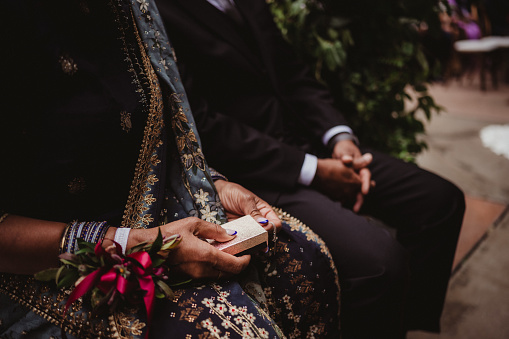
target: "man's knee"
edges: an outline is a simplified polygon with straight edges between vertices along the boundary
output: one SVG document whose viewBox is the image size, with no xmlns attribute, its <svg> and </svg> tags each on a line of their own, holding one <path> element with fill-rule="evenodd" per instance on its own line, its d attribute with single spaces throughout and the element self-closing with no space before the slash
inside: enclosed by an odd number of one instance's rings
<svg viewBox="0 0 509 339">
<path fill-rule="evenodd" d="M 461 227 L 461 223 L 465 210 L 465 194 L 457 186 L 447 180 L 443 179 L 439 188 L 436 192 L 435 196 L 431 198 L 434 202 L 434 209 L 436 212 L 435 218 L 441 219 L 448 224 L 457 228 Z M 433 207 L 430 206 L 426 208 Z"/>
<path fill-rule="evenodd" d="M 383 243 L 376 247 L 366 248 L 367 253 L 360 254 L 363 258 L 358 271 L 355 275 L 348 278 L 344 286 L 346 290 L 353 289 L 351 290 L 359 289 L 359 292 L 366 293 L 366 296 L 370 295 L 374 298 L 383 298 L 387 295 L 397 295 L 404 292 L 409 278 L 409 253 L 396 241 L 392 237 L 388 237 Z"/>
<path fill-rule="evenodd" d="M 395 241 L 386 247 L 385 255 L 380 257 L 380 258 L 376 263 L 381 268 L 379 276 L 376 279 L 378 285 L 381 293 L 392 294 L 398 295 L 403 293 L 408 282 L 409 276 L 409 254 L 400 244 Z"/>
</svg>

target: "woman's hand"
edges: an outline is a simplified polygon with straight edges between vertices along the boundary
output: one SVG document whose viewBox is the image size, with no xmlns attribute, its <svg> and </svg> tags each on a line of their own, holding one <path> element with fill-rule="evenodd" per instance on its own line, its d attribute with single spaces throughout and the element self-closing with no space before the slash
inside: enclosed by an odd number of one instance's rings
<svg viewBox="0 0 509 339">
<path fill-rule="evenodd" d="M 223 180 L 217 180 L 215 183 L 221 201 L 226 211 L 229 220 L 233 220 L 246 215 L 250 215 L 261 224 L 269 233 L 272 229 L 273 225 L 279 230 L 282 226 L 281 221 L 268 203 L 263 200 L 247 189 L 237 184 Z M 263 223 L 264 218 L 268 220 L 268 223 Z"/>
<path fill-rule="evenodd" d="M 204 278 L 217 279 L 224 277 L 229 277 L 239 273 L 246 268 L 250 260 L 250 256 L 246 255 L 238 257 L 223 252 L 201 239 L 213 239 L 221 242 L 225 242 L 233 239 L 235 235 L 230 235 L 227 230 L 218 225 L 193 217 L 189 217 L 161 226 L 161 231 L 163 236 L 168 235 L 180 234 L 182 237 L 181 243 L 171 252 L 168 258 L 168 264 L 178 271 L 194 279 L 200 279 Z M 144 241 L 154 241 L 157 235 L 157 228 L 150 229 L 134 229 L 130 231 L 127 247 L 128 249 Z"/>
</svg>

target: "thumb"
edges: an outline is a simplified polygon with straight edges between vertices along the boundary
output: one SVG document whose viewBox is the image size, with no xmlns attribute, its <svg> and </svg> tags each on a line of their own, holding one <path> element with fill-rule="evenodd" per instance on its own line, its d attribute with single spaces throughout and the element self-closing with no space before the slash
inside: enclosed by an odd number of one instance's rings
<svg viewBox="0 0 509 339">
<path fill-rule="evenodd" d="M 342 155 L 340 159 L 341 159 L 341 160 L 345 165 L 349 165 L 353 163 L 354 159 L 351 155 L 345 154 L 347 155 Z"/>
<path fill-rule="evenodd" d="M 199 223 L 195 230 L 194 234 L 200 238 L 211 239 L 221 242 L 229 241 L 235 238 L 237 231 L 231 229 L 227 229 L 220 226 L 220 225 L 207 222 L 203 221 L 203 222 Z"/>
<path fill-rule="evenodd" d="M 356 169 L 361 169 L 366 167 L 372 162 L 373 158 L 372 154 L 370 153 L 366 153 L 361 156 L 353 160 L 353 167 Z"/>
</svg>

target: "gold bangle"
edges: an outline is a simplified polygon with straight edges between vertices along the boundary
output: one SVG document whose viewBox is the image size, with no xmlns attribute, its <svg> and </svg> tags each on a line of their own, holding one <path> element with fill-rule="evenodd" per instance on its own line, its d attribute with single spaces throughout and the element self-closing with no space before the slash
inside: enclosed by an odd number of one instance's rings
<svg viewBox="0 0 509 339">
<path fill-rule="evenodd" d="M 62 235 L 59 251 L 59 255 L 60 254 L 64 253 L 65 248 L 67 244 L 66 245 L 66 240 L 70 227 L 70 223 L 66 224 L 66 225 Z"/>
<path fill-rule="evenodd" d="M 0 223 L 4 221 L 9 214 L 7 213 L 5 213 L 1 215 L 0 219 Z"/>
</svg>

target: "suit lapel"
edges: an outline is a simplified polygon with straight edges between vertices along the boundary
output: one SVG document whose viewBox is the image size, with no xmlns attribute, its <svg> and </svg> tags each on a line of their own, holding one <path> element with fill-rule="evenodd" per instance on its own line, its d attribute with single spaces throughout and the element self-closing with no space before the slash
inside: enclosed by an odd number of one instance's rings
<svg viewBox="0 0 509 339">
<path fill-rule="evenodd" d="M 192 16 L 196 18 L 198 22 L 204 26 L 222 40 L 228 43 L 242 54 L 252 64 L 259 68 L 260 67 L 260 63 L 249 47 L 247 43 L 239 32 L 240 28 L 234 23 L 232 19 L 209 3 L 205 0 L 177 0 L 186 11 Z"/>
<path fill-rule="evenodd" d="M 242 0 L 234 0 L 238 9 L 241 13 L 254 37 L 254 40 L 258 46 L 254 46 L 260 51 L 260 56 L 262 59 L 263 66 L 266 70 L 272 84 L 277 88 L 276 83 L 275 71 L 272 58 L 266 48 L 263 34 L 259 28 L 259 23 L 255 22 L 258 15 L 262 15 L 264 10 L 265 3 L 264 1 Z"/>
</svg>

